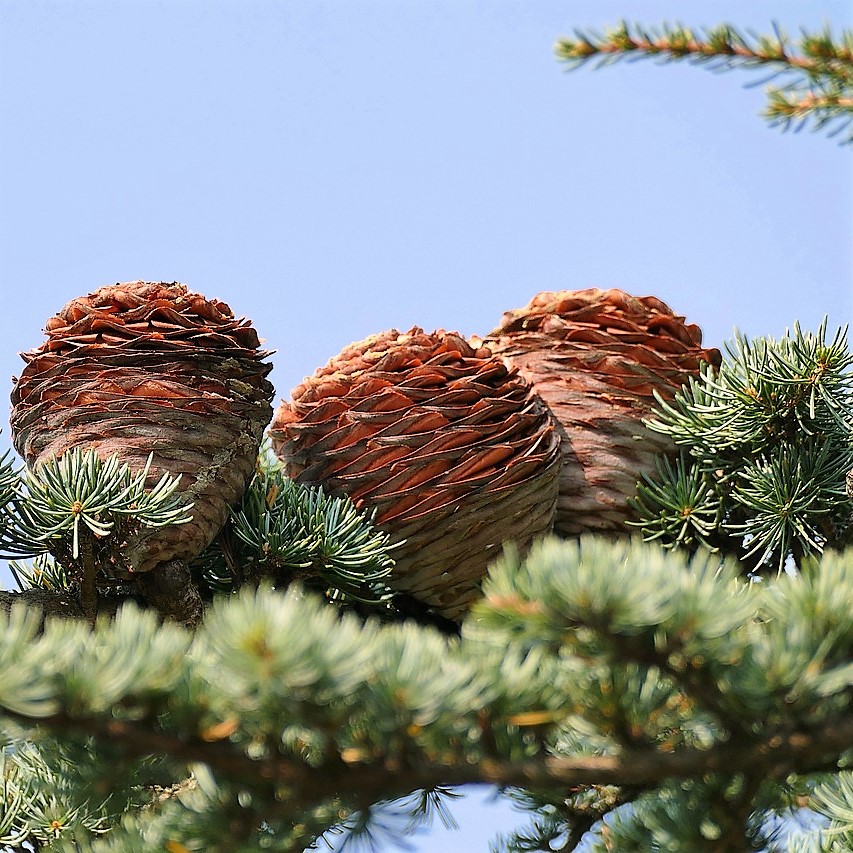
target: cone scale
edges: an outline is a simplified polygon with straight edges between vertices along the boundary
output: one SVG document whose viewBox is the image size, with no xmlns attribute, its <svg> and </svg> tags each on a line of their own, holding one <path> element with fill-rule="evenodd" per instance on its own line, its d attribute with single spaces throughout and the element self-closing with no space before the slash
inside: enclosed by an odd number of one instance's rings
<svg viewBox="0 0 853 853">
<path fill-rule="evenodd" d="M 699 370 L 701 362 L 720 365 L 720 351 L 701 347 L 702 331 L 656 297 L 634 297 L 620 290 L 591 289 L 539 293 L 523 308 L 506 312 L 500 324 L 483 342 L 523 376 L 544 400 L 559 425 L 562 458 L 555 532 L 568 537 L 587 532 L 622 532 L 633 513 L 628 503 L 643 473 L 653 473 L 658 455 L 676 451 L 668 437 L 652 432 L 643 423 L 655 403 L 654 391 L 667 401 Z"/>
<path fill-rule="evenodd" d="M 297 482 L 322 485 L 332 493 L 348 495 L 362 509 L 375 511 L 375 523 L 401 544 L 393 553 L 396 564 L 390 583 L 450 619 L 458 619 L 479 596 L 479 583 L 503 541 L 513 541 L 523 549 L 536 537 L 551 529 L 556 498 L 559 439 L 546 409 L 525 381 L 486 348 L 475 348 L 459 335 L 441 330 L 430 334 L 416 327 L 403 334 L 394 329 L 351 345 L 299 385 L 277 411 L 270 431 L 274 448 Z"/>
</svg>

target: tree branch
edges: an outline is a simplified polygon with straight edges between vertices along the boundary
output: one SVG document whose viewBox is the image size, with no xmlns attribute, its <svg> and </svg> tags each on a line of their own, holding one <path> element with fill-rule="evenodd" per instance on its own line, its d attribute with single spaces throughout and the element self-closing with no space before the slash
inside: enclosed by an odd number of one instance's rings
<svg viewBox="0 0 853 853">
<path fill-rule="evenodd" d="M 190 762 L 203 762 L 222 775 L 253 787 L 291 787 L 298 803 L 316 803 L 346 792 L 355 792 L 361 802 L 368 803 L 398 797 L 418 788 L 483 783 L 522 788 L 562 788 L 598 785 L 633 785 L 651 788 L 668 779 L 686 779 L 719 772 L 731 773 L 743 770 L 751 776 L 776 777 L 836 767 L 838 755 L 853 742 L 853 718 L 847 717 L 826 723 L 815 731 L 778 732 L 752 743 L 723 743 L 706 750 L 686 749 L 673 752 L 654 750 L 627 750 L 618 755 L 561 758 L 545 757 L 519 762 L 490 759 L 446 765 L 412 759 L 404 765 L 396 758 L 366 763 L 345 758 L 314 768 L 291 758 L 278 756 L 254 760 L 245 755 L 238 745 L 223 741 L 209 742 L 197 737 L 189 739 L 154 731 L 151 720 L 128 721 L 97 717 L 83 718 L 60 714 L 38 720 L 38 724 L 65 731 L 72 729 L 101 738 L 135 757 L 159 753 Z M 32 719 L 4 712 L 23 723 L 33 725 Z"/>
<path fill-rule="evenodd" d="M 21 592 L 0 590 L 0 612 L 8 613 L 16 602 L 23 602 L 28 606 L 41 610 L 43 618 L 56 617 L 82 620 L 87 618 L 79 598 L 74 592 L 66 590 L 50 590 L 34 587 Z M 102 595 L 98 599 L 97 613 L 114 617 L 119 607 L 128 599 Z"/>
<path fill-rule="evenodd" d="M 837 47 L 830 56 L 800 54 L 790 52 L 787 40 L 780 36 L 775 39 L 761 39 L 754 47 L 731 27 L 720 27 L 709 30 L 705 39 L 697 37 L 692 30 L 678 26 L 672 27 L 665 26 L 657 33 L 623 23 L 619 27 L 607 32 L 604 37 L 578 32 L 578 39 L 563 38 L 557 42 L 556 51 L 560 59 L 574 65 L 582 63 L 594 56 L 626 56 L 631 54 L 650 56 L 665 56 L 673 60 L 690 59 L 701 62 L 716 59 L 726 59 L 751 65 L 775 65 L 803 72 L 813 77 L 850 74 L 851 58 L 845 50 Z"/>
<path fill-rule="evenodd" d="M 98 616 L 114 618 L 121 606 L 129 601 L 134 601 L 144 607 L 147 602 L 132 593 L 100 592 L 94 601 L 95 611 L 90 613 L 85 605 L 82 597 L 72 590 L 58 590 L 34 587 L 21 591 L 10 591 L 0 590 L 0 612 L 8 613 L 17 601 L 42 611 L 42 624 L 49 617 L 83 620 L 93 624 Z M 168 571 L 177 560 L 159 565 L 155 571 L 141 575 L 145 589 L 150 589 L 160 583 L 159 597 L 153 602 L 157 611 L 163 619 L 168 617 L 189 628 L 195 627 L 203 616 L 202 603 L 194 586 L 177 587 Z"/>
</svg>

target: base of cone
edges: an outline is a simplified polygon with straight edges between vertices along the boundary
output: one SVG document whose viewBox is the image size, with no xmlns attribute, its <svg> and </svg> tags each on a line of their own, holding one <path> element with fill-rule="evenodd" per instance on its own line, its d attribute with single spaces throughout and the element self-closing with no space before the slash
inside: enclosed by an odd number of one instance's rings
<svg viewBox="0 0 853 853">
<path fill-rule="evenodd" d="M 194 584 L 186 560 L 172 560 L 160 564 L 152 571 L 139 576 L 137 583 L 140 592 L 148 604 L 157 609 L 163 617 L 171 619 L 188 627 L 195 627 L 202 619 L 204 606 L 198 591 Z"/>
</svg>

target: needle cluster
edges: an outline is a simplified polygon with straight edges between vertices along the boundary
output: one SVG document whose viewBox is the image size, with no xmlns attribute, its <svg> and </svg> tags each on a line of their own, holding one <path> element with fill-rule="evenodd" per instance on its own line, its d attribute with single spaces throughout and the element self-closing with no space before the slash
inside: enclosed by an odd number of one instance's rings
<svg viewBox="0 0 853 853">
<path fill-rule="evenodd" d="M 164 474 L 152 489 L 145 488 L 150 464 L 135 473 L 114 456 L 102 461 L 94 451 L 76 448 L 57 459 L 51 459 L 32 470 L 18 473 L 5 459 L 0 461 L 0 541 L 6 554 L 39 555 L 51 550 L 63 556 L 66 570 L 73 573 L 85 548 L 94 549 L 104 562 L 109 562 L 109 550 L 115 547 L 115 539 L 138 527 L 157 527 L 184 523 L 189 520 L 191 508 L 175 493 L 180 479 Z"/>
<path fill-rule="evenodd" d="M 233 513 L 223 536 L 201 555 L 193 565 L 207 586 L 220 590 L 232 589 L 245 581 L 271 578 L 281 587 L 298 580 L 308 587 L 326 593 L 329 597 L 376 604 L 389 598 L 391 592 L 384 582 L 394 566 L 390 536 L 373 525 L 373 512 L 360 513 L 350 499 L 326 494 L 322 488 L 299 485 L 284 474 L 278 464 L 268 462 L 262 453 L 258 471 L 250 483 L 240 504 Z"/>
<path fill-rule="evenodd" d="M 781 339 L 736 337 L 719 369 L 705 368 L 668 402 L 660 399 L 655 415 L 647 422 L 651 429 L 669 436 L 682 451 L 675 463 L 661 458 L 655 477 L 645 476 L 639 487 L 636 503 L 643 535 L 667 545 L 695 549 L 701 546 L 738 555 L 748 571 L 781 570 L 829 547 L 841 547 L 850 541 L 853 505 L 845 487 L 845 476 L 853 467 L 853 361 L 843 329 L 827 340 L 825 322 L 815 335 L 796 328 Z"/>
</svg>

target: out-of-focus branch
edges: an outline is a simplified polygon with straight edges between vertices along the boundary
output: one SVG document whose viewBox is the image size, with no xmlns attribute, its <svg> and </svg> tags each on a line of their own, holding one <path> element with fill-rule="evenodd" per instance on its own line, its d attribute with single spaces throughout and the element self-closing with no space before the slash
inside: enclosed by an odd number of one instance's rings
<svg viewBox="0 0 853 853">
<path fill-rule="evenodd" d="M 155 753 L 206 764 L 216 772 L 251 785 L 287 786 L 302 803 L 317 802 L 344 792 L 354 792 L 366 803 L 399 796 L 417 788 L 480 783 L 539 789 L 597 785 L 624 785 L 652 788 L 669 779 L 693 778 L 716 772 L 733 773 L 739 769 L 750 776 L 783 777 L 792 773 L 805 773 L 837 767 L 837 755 L 853 742 L 853 719 L 847 717 L 826 723 L 814 731 L 780 732 L 753 743 L 724 743 L 707 750 L 688 749 L 665 753 L 655 749 L 626 751 L 619 755 L 572 757 L 547 757 L 515 762 L 492 758 L 454 764 L 428 763 L 415 760 L 403 763 L 396 759 L 363 762 L 364 756 L 344 753 L 339 759 L 314 767 L 286 757 L 251 759 L 232 743 L 154 732 L 151 720 L 125 721 L 102 717 L 82 718 L 59 714 L 38 720 L 41 725 L 67 730 L 74 729 L 105 739 L 136 757 Z"/>
</svg>

